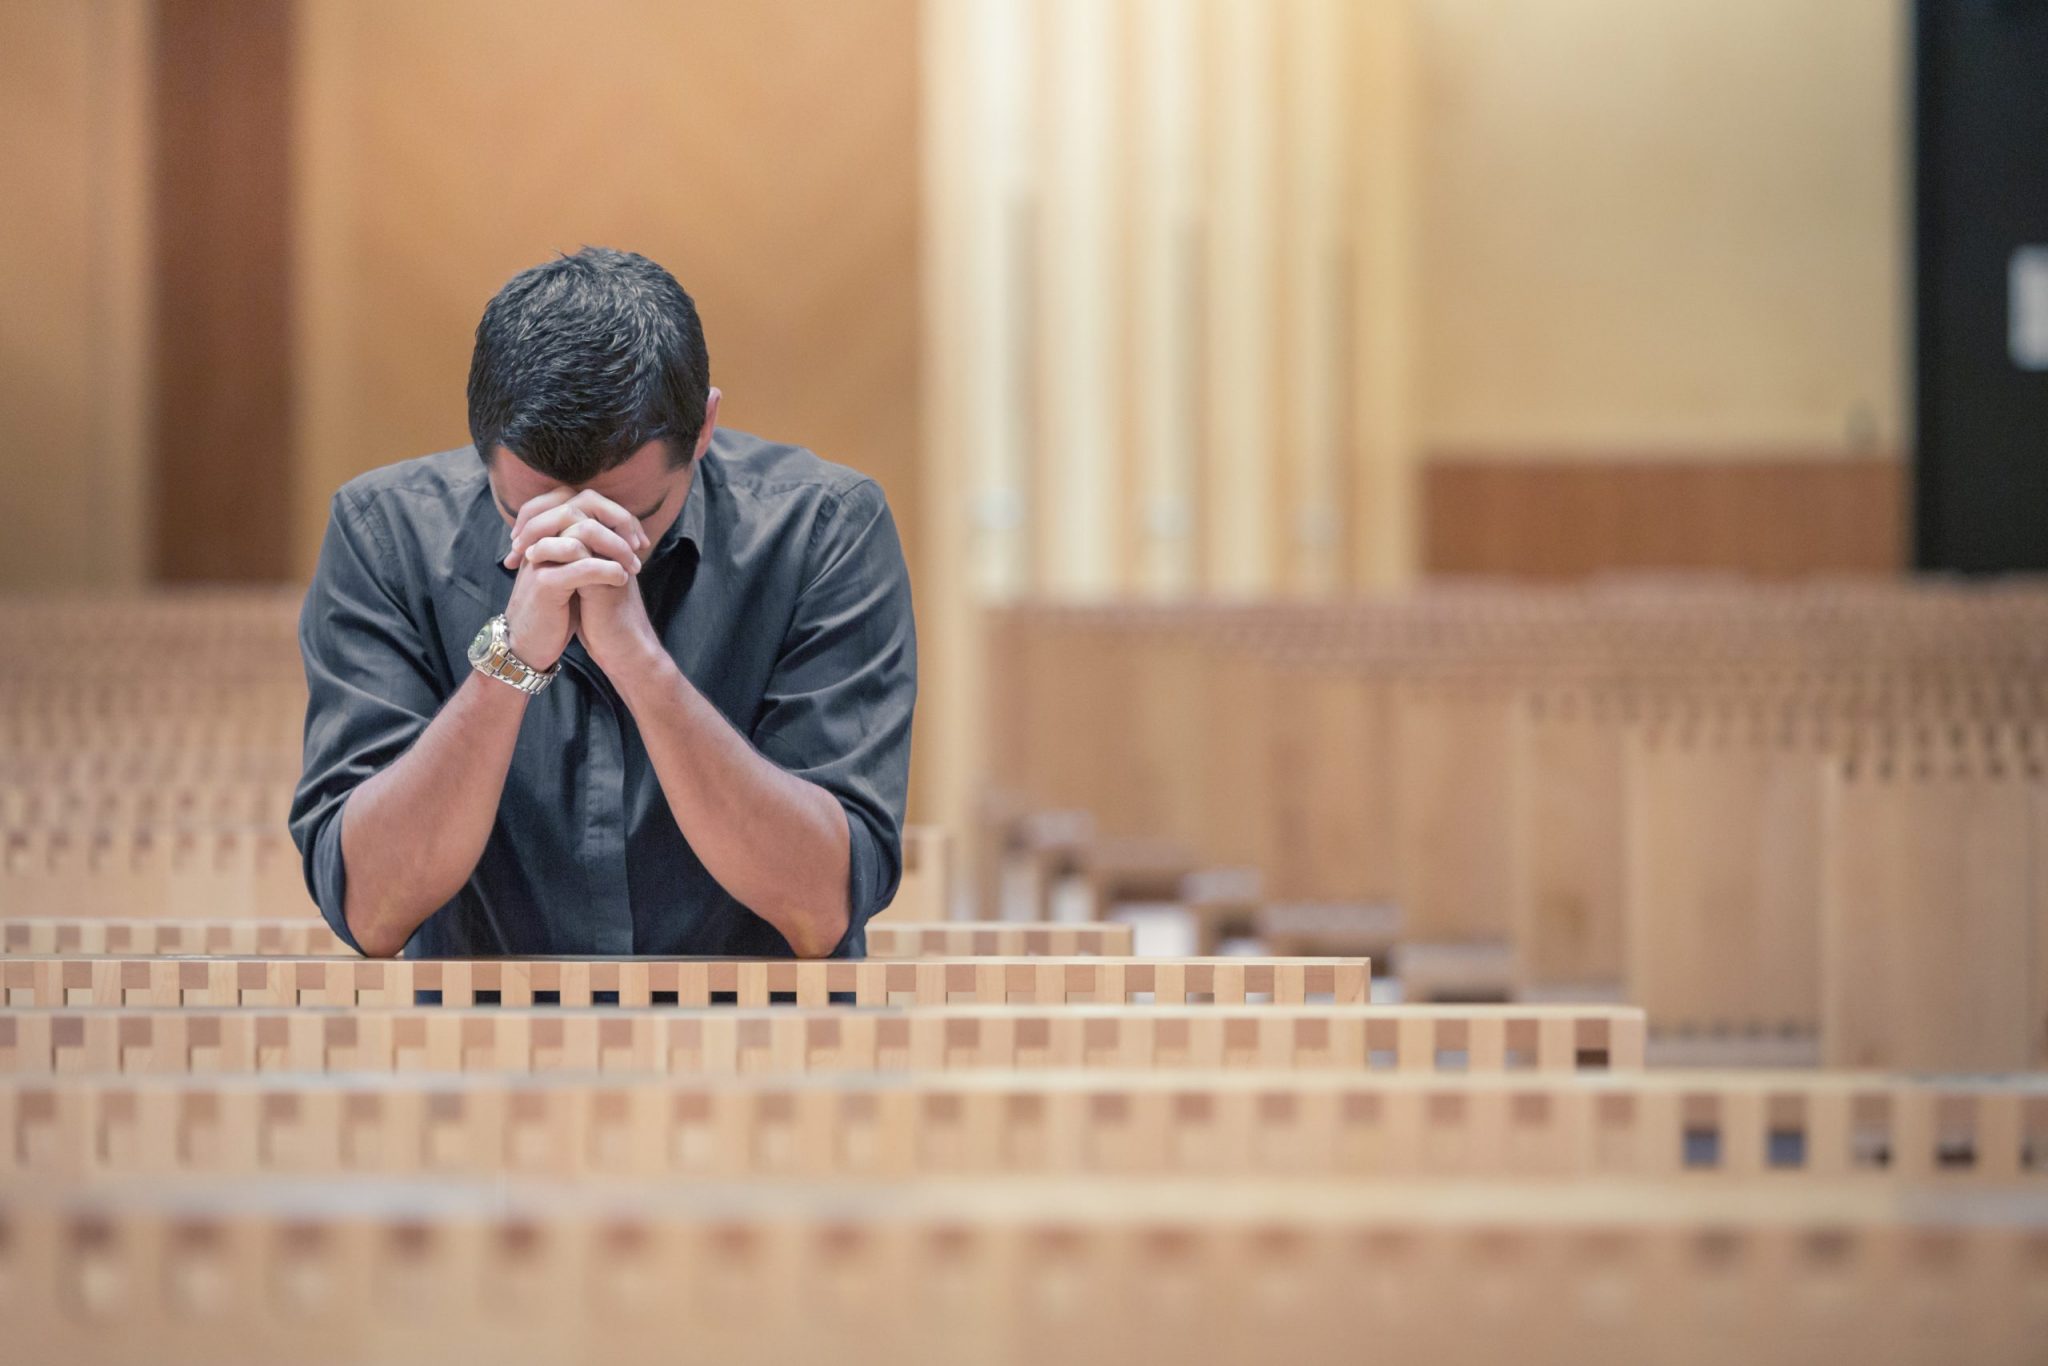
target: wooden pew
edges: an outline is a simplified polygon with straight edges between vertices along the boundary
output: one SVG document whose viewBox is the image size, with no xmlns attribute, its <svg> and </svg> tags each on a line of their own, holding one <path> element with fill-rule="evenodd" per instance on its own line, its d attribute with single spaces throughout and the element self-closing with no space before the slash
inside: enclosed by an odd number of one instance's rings
<svg viewBox="0 0 2048 1366">
<path fill-rule="evenodd" d="M 1047 1072 L 594 1079 L 588 1076 L 98 1076 L 0 1079 L 0 1182 L 220 1175 L 497 1175 L 551 1180 L 780 1177 L 898 1179 L 916 1176 L 1048 1176 L 1085 1175 L 1686 1182 L 1855 1180 L 1917 1190 L 2048 1191 L 2048 1076 L 2000 1081 L 1842 1073 L 1446 1075 L 1298 1072 L 1234 1073 Z"/>
<path fill-rule="evenodd" d="M 60 804 L 54 812 L 31 812 L 31 798 L 16 797 L 21 821 L 0 820 L 0 922 L 16 918 L 318 919 L 304 885 L 301 860 L 283 825 L 291 783 L 251 785 L 236 779 L 188 783 L 190 811 L 181 820 L 166 813 L 179 799 L 166 793 L 165 784 L 147 775 L 120 786 L 128 795 L 81 797 L 88 813 Z M 915 825 L 904 830 L 905 873 L 895 897 L 876 919 L 927 922 L 949 920 L 953 861 L 945 832 Z M 227 819 L 220 806 L 260 806 L 266 800 L 277 803 L 271 820 Z M 61 784 L 29 785 L 34 792 Z"/>
<path fill-rule="evenodd" d="M 589 1005 L 597 992 L 614 992 L 621 1007 L 711 1005 L 714 993 L 730 993 L 736 1005 L 769 1005 L 778 993 L 797 1005 L 826 1006 L 839 997 L 858 1005 L 970 1003 L 1002 1004 L 1015 999 L 1051 1006 L 1077 999 L 1100 1003 L 1291 1005 L 1319 996 L 1340 1004 L 1365 1000 L 1370 964 L 1357 959 L 1002 957 L 892 961 L 668 958 L 578 959 L 142 958 L 78 958 L 26 955 L 0 959 L 0 985 L 6 1005 L 314 1005 L 351 1006 L 416 1004 L 419 993 L 436 992 L 443 1007 L 476 1005 L 479 993 L 496 993 L 495 1004 L 532 1005 L 538 993 L 552 993 L 560 1005 Z"/>
<path fill-rule="evenodd" d="M 709 1009 L 358 1007 L 204 1008 L 16 1007 L 0 1013 L 0 1073 L 25 1075 L 477 1072 L 671 1075 L 983 1069 L 1163 1069 L 1546 1075 L 1642 1070 L 1645 1041 L 1641 1011 L 1607 1006 L 1074 1006 L 963 1005 L 872 1008 L 728 1007 Z"/>
<path fill-rule="evenodd" d="M 1735 921 L 1782 921 L 1800 936 L 1790 945 L 1741 930 L 1717 935 L 1708 957 L 1748 945 L 1736 972 L 1697 973 L 1700 980 L 1776 979 L 1773 987 L 1725 1001 L 1666 998 L 1657 1023 L 1732 1031 L 1787 1023 L 1810 1037 L 1818 1016 L 1810 890 L 1817 864 L 1796 851 L 1819 851 L 1820 835 L 1795 839 L 1789 828 L 1814 824 L 1817 796 L 1792 803 L 1805 817 L 1766 822 L 1766 813 L 1819 782 L 1812 760 L 1838 757 L 1880 735 L 1979 727 L 2038 726 L 2042 714 L 2035 684 L 1994 672 L 1930 676 L 1882 670 L 1710 680 L 1694 676 L 1564 683 L 1534 690 L 1524 699 L 1513 766 L 1515 863 L 1511 884 L 1517 990 L 1535 997 L 1633 987 L 1628 916 L 1647 915 L 1647 930 L 1671 923 L 1663 942 L 1698 945 L 1702 904 L 1733 899 Z M 1687 963 L 1636 962 L 1654 977 L 1687 972 Z M 1791 851 L 1759 867 L 1762 843 L 1773 838 Z M 1658 883 L 1656 894 L 1630 899 L 1629 877 Z M 1758 910 L 1757 897 L 1776 895 L 1778 908 Z M 1648 842 L 1632 866 L 1629 839 Z M 1735 882 L 1712 883 L 1728 869 Z"/>
<path fill-rule="evenodd" d="M 1871 749 L 1826 766 L 1821 806 L 1825 856 L 1821 900 L 1823 1038 L 1827 1065 L 2003 1071 L 2048 1068 L 2048 787 L 2037 737 L 2012 731 Z"/>
<path fill-rule="evenodd" d="M 236 918 L 299 921 L 318 917 L 304 885 L 301 861 L 284 828 L 272 827 L 77 829 L 60 826 L 0 831 L 0 920 L 22 917 L 159 917 L 171 919 Z"/>
<path fill-rule="evenodd" d="M 1620 988 L 1626 974 L 1625 893 L 1627 806 L 1624 790 L 1623 747 L 1627 729 L 1637 716 L 1636 701 L 1619 690 L 1577 684 L 1525 693 L 1515 714 L 1508 779 L 1510 808 L 1509 935 L 1514 948 L 1513 985 L 1517 996 L 1546 993 L 1581 995 Z"/>
<path fill-rule="evenodd" d="M 322 921 L 286 922 L 258 920 L 136 920 L 47 917 L 0 921 L 0 955 L 120 956 L 199 955 L 234 956 L 340 956 L 351 951 Z M 871 922 L 868 931 L 869 957 L 880 959 L 989 956 L 1131 956 L 1132 927 L 1117 924 L 921 923 L 906 919 Z"/>
<path fill-rule="evenodd" d="M 1399 903 L 1405 938 L 1427 945 L 1503 945 L 1507 944 L 1511 845 L 1509 770 L 1516 696 L 1511 679 L 1488 669 L 1430 670 L 1405 682 L 1397 694 L 1392 759 L 1397 787 L 1393 799 Z"/>
<path fill-rule="evenodd" d="M 1685 717 L 1631 738 L 1624 746 L 1624 901 L 1628 998 L 1645 1007 L 1654 1031 L 1739 1038 L 1756 1035 L 1813 1037 L 1819 1024 L 1819 908 L 1821 863 L 1820 778 L 1828 737 L 1803 727 L 1796 730 L 1761 717 Z"/>
<path fill-rule="evenodd" d="M 210 1366 L 220 1361 L 632 1360 L 925 1362 L 1344 1361 L 1361 1350 L 1446 1364 L 1647 1361 L 2028 1363 L 2048 1330 L 2048 1260 L 2041 1255 L 2043 1202 L 1927 1195 L 1904 1209 L 1884 1186 L 1605 1186 L 1583 1195 L 1506 1183 L 1475 1192 L 1438 1183 L 1031 1180 L 871 1183 L 615 1183 L 566 1192 L 437 1179 L 364 1185 L 343 1205 L 327 1181 L 139 1183 L 120 1190 L 11 1188 L 0 1200 L 0 1283 L 9 1287 L 7 1335 L 28 1360 Z"/>
<path fill-rule="evenodd" d="M 1373 602 L 1003 607 L 993 628 L 1005 656 L 1003 733 L 991 749 L 1008 822 L 1053 809 L 1075 829 L 1056 869 L 1084 877 L 1091 844 L 1148 836 L 1181 844 L 1193 864 L 1251 861 L 1273 906 L 1307 906 L 1286 946 L 1308 952 L 1325 926 L 1356 952 L 1359 932 L 1324 907 L 1371 906 L 1374 883 L 1397 890 L 1400 939 L 1390 954 L 1407 990 L 1471 992 L 1491 970 L 1495 991 L 1616 992 L 1624 975 L 1621 741 L 1667 697 L 1751 698 L 1810 718 L 2041 721 L 2048 713 L 2048 595 L 2037 585 L 1824 584 L 1768 588 L 1694 583 L 1572 590 L 1462 589 Z M 1530 699 L 1611 698 L 1590 726 L 1531 725 Z M 1745 974 L 1795 971 L 1782 956 L 1748 962 Z M 1708 1021 L 1705 1028 L 1750 1028 L 1754 1011 Z M 1810 993 L 1794 1013 L 1809 1036 L 1817 1011 Z M 1343 822 L 1356 813 L 1357 831 L 1347 852 Z"/>
</svg>

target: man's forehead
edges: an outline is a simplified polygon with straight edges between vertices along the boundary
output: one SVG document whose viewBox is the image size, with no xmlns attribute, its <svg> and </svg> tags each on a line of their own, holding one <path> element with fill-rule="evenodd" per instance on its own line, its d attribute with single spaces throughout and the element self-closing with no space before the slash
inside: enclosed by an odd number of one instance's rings
<svg viewBox="0 0 2048 1366">
<path fill-rule="evenodd" d="M 604 471 L 594 478 L 581 484 L 566 485 L 531 468 L 502 446 L 494 450 L 490 466 L 500 498 L 515 507 L 531 499 L 566 487 L 575 491 L 592 490 L 623 503 L 654 500 L 665 492 L 666 476 L 670 471 L 665 459 L 650 461 L 639 458 L 645 452 L 637 452 L 633 459 Z"/>
</svg>

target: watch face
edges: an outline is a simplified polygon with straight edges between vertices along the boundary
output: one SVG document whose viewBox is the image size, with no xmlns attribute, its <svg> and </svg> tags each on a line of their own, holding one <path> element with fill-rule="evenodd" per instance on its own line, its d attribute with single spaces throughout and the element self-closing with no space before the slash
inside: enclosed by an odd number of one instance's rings
<svg viewBox="0 0 2048 1366">
<path fill-rule="evenodd" d="M 491 625 L 487 622 L 474 639 L 468 651 L 468 659 L 473 666 L 481 664 L 489 652 L 493 634 Z"/>
</svg>

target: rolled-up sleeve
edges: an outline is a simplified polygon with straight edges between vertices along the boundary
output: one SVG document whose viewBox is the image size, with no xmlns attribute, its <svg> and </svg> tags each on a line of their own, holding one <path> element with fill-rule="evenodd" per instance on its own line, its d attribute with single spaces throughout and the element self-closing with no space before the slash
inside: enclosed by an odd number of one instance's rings
<svg viewBox="0 0 2048 1366">
<path fill-rule="evenodd" d="M 832 792 L 846 812 L 850 839 L 849 938 L 894 896 L 901 874 L 901 836 L 909 773 L 911 724 L 916 692 L 916 648 L 908 571 L 894 521 L 879 486 L 865 480 L 844 492 L 814 526 L 806 567 L 807 584 L 800 594 L 751 737 L 758 750 L 786 769 Z"/>
<path fill-rule="evenodd" d="M 301 854 L 309 892 L 334 931 L 360 952 L 344 916 L 345 872 L 341 843 L 342 810 L 353 789 L 404 753 L 429 723 L 440 705 L 440 691 L 421 635 L 383 574 L 395 573 L 396 561 L 389 537 L 377 526 L 375 509 L 354 503 L 345 488 L 333 501 L 316 572 L 301 613 L 299 635 L 309 695 L 304 738 L 304 765 L 289 817 L 291 834 Z"/>
</svg>

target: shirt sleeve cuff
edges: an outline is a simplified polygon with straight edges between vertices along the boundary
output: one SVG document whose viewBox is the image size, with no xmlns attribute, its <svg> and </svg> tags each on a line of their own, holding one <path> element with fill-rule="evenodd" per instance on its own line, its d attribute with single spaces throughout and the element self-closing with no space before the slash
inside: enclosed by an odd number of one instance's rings
<svg viewBox="0 0 2048 1366">
<path fill-rule="evenodd" d="M 338 805 L 309 842 L 305 857 L 305 875 L 309 891 L 329 926 L 350 949 L 358 954 L 364 953 L 347 923 L 345 912 L 346 873 L 342 850 L 341 831 L 346 801 Z"/>
<path fill-rule="evenodd" d="M 833 956 L 844 956 L 850 953 L 865 954 L 865 923 L 893 897 L 900 876 L 897 867 L 886 855 L 879 838 L 860 814 L 842 801 L 849 832 L 848 928 Z"/>
</svg>

